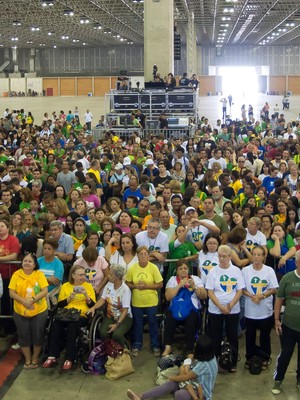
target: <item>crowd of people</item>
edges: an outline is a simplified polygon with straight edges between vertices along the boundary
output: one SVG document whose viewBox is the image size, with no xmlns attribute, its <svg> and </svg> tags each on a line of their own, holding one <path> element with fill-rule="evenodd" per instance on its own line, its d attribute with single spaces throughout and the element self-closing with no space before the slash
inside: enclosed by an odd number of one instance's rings
<svg viewBox="0 0 300 400">
<path fill-rule="evenodd" d="M 210 122 L 205 116 L 200 119 L 194 137 L 172 138 L 166 141 L 163 134 L 144 136 L 135 133 L 128 137 L 117 137 L 112 130 L 96 143 L 90 133 L 90 123 L 81 124 L 79 116 L 71 111 L 46 114 L 39 125 L 29 111 L 7 109 L 0 121 L 0 199 L 0 270 L 3 282 L 2 315 L 10 314 L 10 296 L 14 301 L 13 317 L 18 333 L 18 341 L 25 358 L 24 369 L 36 369 L 43 342 L 49 292 L 59 308 L 76 308 L 81 312 L 78 321 L 70 323 L 55 321 L 50 336 L 49 356 L 43 365 L 46 369 L 56 363 L 60 353 L 57 339 L 67 323 L 67 351 L 63 369 L 72 369 L 77 328 L 87 324 L 87 315 L 104 306 L 106 310 L 101 333 L 103 339 L 112 337 L 124 345 L 125 334 L 131 333 L 132 354 L 137 357 L 142 350 L 144 314 L 148 321 L 150 341 L 154 356 L 172 354 L 175 329 L 178 323 L 185 325 L 185 352 L 193 352 L 203 308 L 208 307 L 207 333 L 212 340 L 214 357 L 219 356 L 224 333 L 236 356 L 230 370 L 234 374 L 237 370 L 238 336 L 242 330 L 246 332 L 246 369 L 254 355 L 263 357 L 263 369 L 267 369 L 271 353 L 270 333 L 274 325 L 273 299 L 279 285 L 276 304 L 282 304 L 287 282 L 299 287 L 291 291 L 293 319 L 289 313 L 280 325 L 278 309 L 275 314 L 276 331 L 281 332 L 282 352 L 272 393 L 278 394 L 292 353 L 291 342 L 300 344 L 300 320 L 296 305 L 300 282 L 300 242 L 299 202 L 300 196 L 300 121 L 286 121 L 283 114 L 270 115 L 265 112 L 258 121 L 250 114 L 237 122 L 229 118 Z M 158 313 L 166 314 L 164 342 L 159 341 Z M 178 310 L 178 298 L 184 300 L 184 309 Z M 9 320 L 4 326 L 7 334 L 12 328 Z M 10 262 L 20 259 L 23 254 L 21 267 Z M 256 331 L 260 331 L 260 346 L 256 344 Z M 138 111 L 135 117 L 139 120 L 145 117 Z M 298 367 L 297 384 L 299 389 L 300 371 Z"/>
</svg>

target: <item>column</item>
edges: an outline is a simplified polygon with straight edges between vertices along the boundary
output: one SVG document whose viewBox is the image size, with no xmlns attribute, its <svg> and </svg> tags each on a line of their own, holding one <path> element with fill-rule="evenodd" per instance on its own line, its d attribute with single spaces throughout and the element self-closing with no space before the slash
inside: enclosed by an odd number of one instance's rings
<svg viewBox="0 0 300 400">
<path fill-rule="evenodd" d="M 194 14 L 193 12 L 189 12 L 188 16 L 187 37 L 187 72 L 189 78 L 193 73 L 197 73 L 197 53 L 196 34 L 194 18 Z"/>
<path fill-rule="evenodd" d="M 144 2 L 144 71 L 145 81 L 153 81 L 153 66 L 157 65 L 160 74 L 162 78 L 170 72 L 174 72 L 174 9 L 173 0 L 148 0 Z"/>
<path fill-rule="evenodd" d="M 13 48 L 11 49 L 12 53 L 12 59 L 14 70 L 14 72 L 9 74 L 10 79 L 11 78 L 13 77 L 17 78 L 21 77 L 21 74 L 19 70 L 18 63 L 18 50 L 17 48 Z"/>
</svg>

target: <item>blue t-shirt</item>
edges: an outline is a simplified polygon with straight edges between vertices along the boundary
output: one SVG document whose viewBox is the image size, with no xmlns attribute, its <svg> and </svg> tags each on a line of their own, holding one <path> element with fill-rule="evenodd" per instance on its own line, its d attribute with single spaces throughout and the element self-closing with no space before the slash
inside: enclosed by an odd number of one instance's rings
<svg viewBox="0 0 300 400">
<path fill-rule="evenodd" d="M 57 258 L 55 257 L 53 261 L 51 262 L 46 262 L 44 258 L 44 256 L 38 258 L 38 260 L 39 270 L 44 273 L 45 276 L 48 277 L 54 276 L 62 282 L 64 271 L 63 263 Z M 52 285 L 48 287 L 48 293 L 52 290 L 57 286 L 53 285 Z"/>
</svg>

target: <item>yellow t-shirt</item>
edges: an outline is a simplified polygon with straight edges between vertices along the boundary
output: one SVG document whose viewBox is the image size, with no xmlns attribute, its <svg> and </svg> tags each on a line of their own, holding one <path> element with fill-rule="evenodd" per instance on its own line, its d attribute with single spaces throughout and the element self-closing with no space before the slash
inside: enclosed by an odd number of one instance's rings
<svg viewBox="0 0 300 400">
<path fill-rule="evenodd" d="M 68 303 L 69 304 L 64 307 L 67 308 L 75 308 L 81 311 L 81 317 L 86 317 L 86 313 L 89 309 L 89 308 L 87 304 L 85 295 L 77 292 L 73 300 Z M 60 291 L 58 299 L 58 302 L 66 299 L 73 293 L 74 289 L 74 285 L 68 282 L 64 284 L 63 284 Z M 81 285 L 77 285 L 79 286 L 83 286 L 91 300 L 96 301 L 95 295 L 95 291 L 90 283 L 85 282 Z"/>
<path fill-rule="evenodd" d="M 229 187 L 232 187 L 235 193 L 235 195 L 237 195 L 239 190 L 242 188 L 242 182 L 239 180 L 235 181 L 235 182 L 230 184 Z"/>
<path fill-rule="evenodd" d="M 152 217 L 151 213 L 150 215 L 148 215 L 144 218 L 142 226 L 142 230 L 146 230 L 147 228 L 148 223 L 149 221 Z M 174 224 L 174 220 L 172 216 L 170 216 L 169 221 L 170 224 Z"/>
<path fill-rule="evenodd" d="M 148 262 L 147 266 L 143 268 L 137 263 L 133 265 L 128 269 L 125 280 L 130 283 L 137 284 L 140 280 L 148 284 L 154 284 L 159 283 L 163 281 L 163 279 L 158 268 L 154 263 Z M 137 307 L 152 307 L 158 305 L 158 294 L 157 290 L 148 289 L 144 290 L 134 289 L 132 291 L 132 306 Z"/>
<path fill-rule="evenodd" d="M 34 270 L 30 275 L 25 274 L 22 268 L 14 273 L 11 279 L 9 284 L 9 288 L 15 291 L 19 295 L 24 298 L 28 297 L 30 298 L 34 297 L 43 289 L 49 285 L 45 276 L 42 272 L 38 270 Z M 33 304 L 34 308 L 35 309 L 29 310 L 22 304 L 14 299 L 14 310 L 16 313 L 25 317 L 32 317 L 43 312 L 47 309 L 46 297 Z"/>
</svg>

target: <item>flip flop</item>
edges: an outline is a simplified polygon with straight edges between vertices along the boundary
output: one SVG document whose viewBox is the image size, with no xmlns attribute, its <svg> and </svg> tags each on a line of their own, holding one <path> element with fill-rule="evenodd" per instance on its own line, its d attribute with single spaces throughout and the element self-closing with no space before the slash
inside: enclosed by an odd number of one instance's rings
<svg viewBox="0 0 300 400">
<path fill-rule="evenodd" d="M 31 370 L 31 365 L 33 364 L 30 363 L 26 363 L 23 365 L 23 369 L 29 370 L 30 368 Z"/>
<path fill-rule="evenodd" d="M 33 363 L 32 361 L 31 365 L 31 369 L 37 369 L 39 367 L 39 363 Z"/>
</svg>

